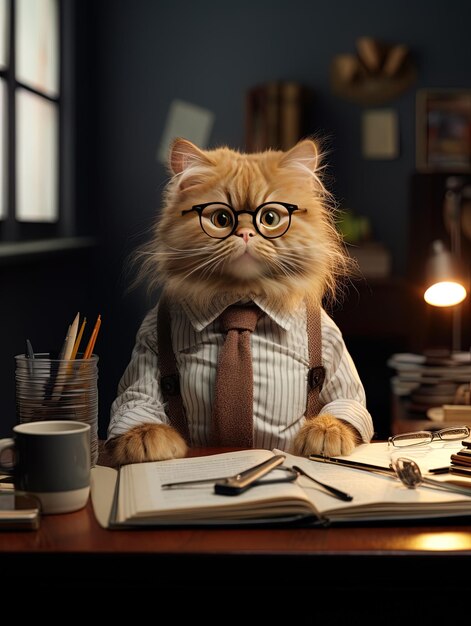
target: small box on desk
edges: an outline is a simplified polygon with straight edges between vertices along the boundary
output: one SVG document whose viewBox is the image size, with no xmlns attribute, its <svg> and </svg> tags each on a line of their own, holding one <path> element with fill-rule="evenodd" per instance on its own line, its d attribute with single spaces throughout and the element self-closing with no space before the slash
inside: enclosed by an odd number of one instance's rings
<svg viewBox="0 0 471 626">
<path fill-rule="evenodd" d="M 459 421 L 460 423 L 467 424 L 471 424 L 471 405 L 452 405 L 445 404 L 443 407 L 443 422 L 455 422 Z"/>
</svg>

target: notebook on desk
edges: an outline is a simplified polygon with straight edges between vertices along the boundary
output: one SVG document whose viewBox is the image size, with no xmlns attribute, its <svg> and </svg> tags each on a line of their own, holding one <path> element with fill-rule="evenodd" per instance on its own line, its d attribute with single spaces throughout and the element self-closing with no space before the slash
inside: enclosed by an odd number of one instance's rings
<svg viewBox="0 0 471 626">
<path fill-rule="evenodd" d="M 231 476 L 281 452 L 257 449 L 216 454 L 200 457 L 127 465 L 118 469 L 98 466 L 92 469 L 91 497 L 96 517 L 102 527 L 115 529 L 172 526 L 276 525 L 299 524 L 310 526 L 359 522 L 444 518 L 471 515 L 471 497 L 424 487 L 408 489 L 392 475 L 381 475 L 352 468 L 316 462 L 285 453 L 285 466 L 297 465 L 316 479 L 352 494 L 352 501 L 341 501 L 302 475 L 294 482 L 260 484 L 235 497 L 216 494 L 212 482 L 180 489 L 164 489 L 162 485 L 178 481 L 215 479 L 221 476 Z M 451 452 L 461 447 L 459 442 L 408 453 L 418 463 L 425 474 L 432 468 L 449 464 Z M 343 458 L 389 467 L 391 452 L 385 443 L 359 445 L 352 455 Z M 448 474 L 439 480 L 451 479 Z"/>
</svg>

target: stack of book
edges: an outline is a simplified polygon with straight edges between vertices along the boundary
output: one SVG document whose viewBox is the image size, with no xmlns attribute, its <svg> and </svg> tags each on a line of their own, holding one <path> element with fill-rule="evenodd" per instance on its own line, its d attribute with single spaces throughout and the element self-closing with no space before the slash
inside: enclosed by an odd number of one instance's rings
<svg viewBox="0 0 471 626">
<path fill-rule="evenodd" d="M 465 417 L 462 411 L 458 417 L 455 411 L 449 410 L 445 418 L 443 406 L 455 408 L 464 402 L 458 401 L 463 388 L 469 388 L 471 377 L 471 360 L 469 352 L 455 352 L 445 356 L 430 356 L 422 354 L 403 353 L 393 354 L 386 364 L 397 372 L 391 379 L 392 390 L 394 394 L 408 400 L 411 410 L 427 414 L 431 419 L 435 419 L 437 412 L 431 410 L 439 408 L 441 412 L 439 421 L 447 419 L 461 421 Z M 468 407 L 469 418 L 471 418 L 471 407 Z"/>
<path fill-rule="evenodd" d="M 465 447 L 451 455 L 450 473 L 470 477 L 471 477 L 471 440 L 465 440 L 462 442 Z"/>
</svg>

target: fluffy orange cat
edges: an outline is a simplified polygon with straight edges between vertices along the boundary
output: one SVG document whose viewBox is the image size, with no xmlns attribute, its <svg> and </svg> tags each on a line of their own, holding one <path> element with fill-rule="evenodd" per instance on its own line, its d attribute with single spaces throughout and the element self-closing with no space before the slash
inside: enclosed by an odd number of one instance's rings
<svg viewBox="0 0 471 626">
<path fill-rule="evenodd" d="M 159 364 L 156 331 L 158 304 L 147 314 L 139 330 L 131 359 L 121 380 L 111 412 L 107 441 L 118 464 L 183 457 L 189 446 L 205 446 L 213 444 L 211 414 L 218 353 L 223 337 L 217 317 L 230 303 L 256 303 L 266 315 L 253 334 L 254 368 L 253 447 L 277 447 L 302 455 L 321 452 L 328 455 L 349 454 L 358 443 L 369 441 L 373 434 L 372 418 L 367 410 L 363 387 L 337 327 L 321 306 L 325 297 L 334 297 L 338 280 L 353 268 L 334 224 L 332 204 L 320 177 L 320 161 L 316 142 L 306 138 L 288 152 L 272 151 L 247 155 L 225 147 L 204 151 L 184 139 L 176 139 L 171 148 L 169 164 L 172 175 L 165 192 L 162 209 L 149 244 L 139 254 L 142 275 L 152 287 L 162 287 L 171 305 L 172 344 L 178 366 L 186 429 L 180 432 L 170 424 L 159 382 Z M 306 415 L 307 382 L 309 367 L 307 350 L 306 305 L 322 309 L 322 361 L 326 376 L 320 395 L 323 406 L 318 415 Z"/>
</svg>

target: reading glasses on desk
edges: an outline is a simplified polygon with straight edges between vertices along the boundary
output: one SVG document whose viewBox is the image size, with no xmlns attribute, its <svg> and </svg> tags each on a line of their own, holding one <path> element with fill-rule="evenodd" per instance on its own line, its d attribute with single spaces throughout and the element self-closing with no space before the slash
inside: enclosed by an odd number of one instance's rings
<svg viewBox="0 0 471 626">
<path fill-rule="evenodd" d="M 435 441 L 441 440 L 445 442 L 450 441 L 455 441 L 467 438 L 470 434 L 470 429 L 466 426 L 461 426 L 457 427 L 451 427 L 442 429 L 438 431 L 417 431 L 399 434 L 388 438 L 388 445 L 391 445 L 397 448 L 402 448 L 423 445 L 427 445 Z"/>
</svg>

